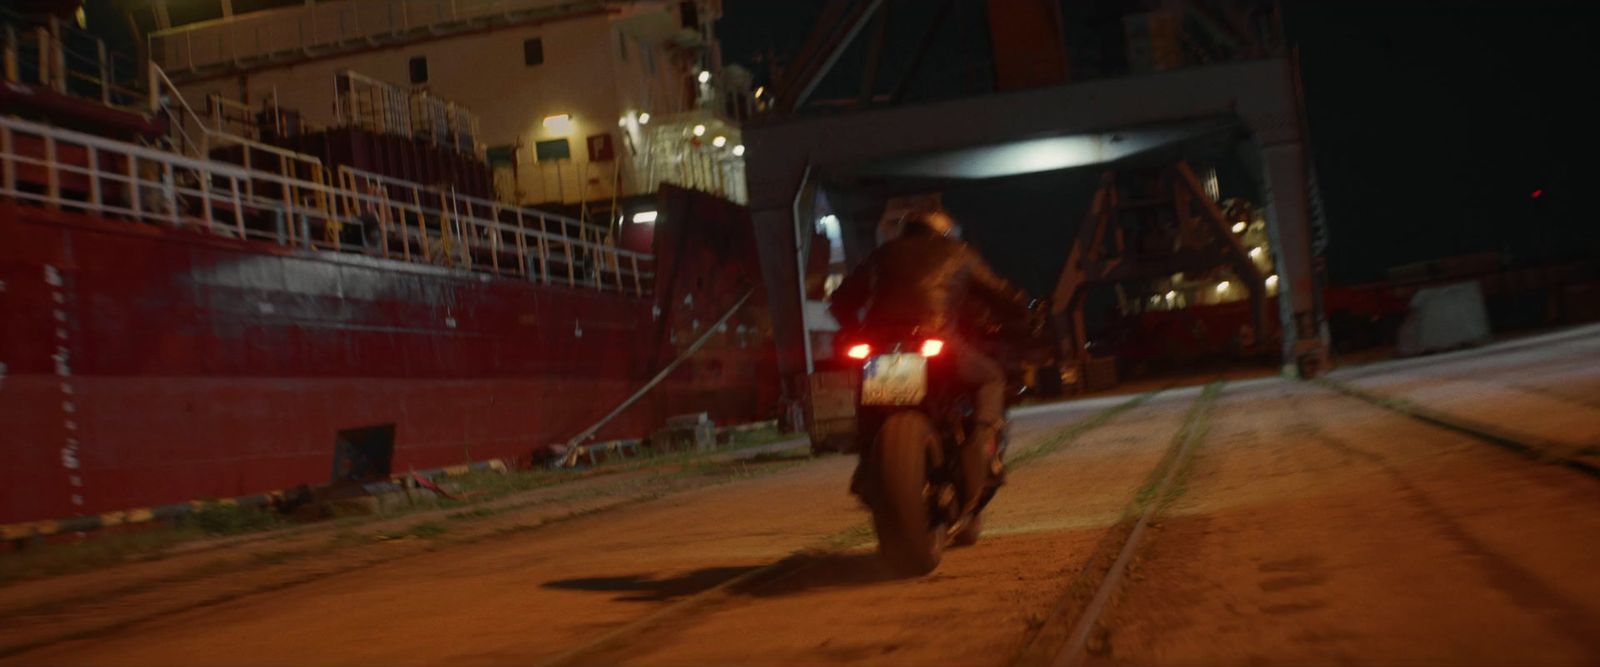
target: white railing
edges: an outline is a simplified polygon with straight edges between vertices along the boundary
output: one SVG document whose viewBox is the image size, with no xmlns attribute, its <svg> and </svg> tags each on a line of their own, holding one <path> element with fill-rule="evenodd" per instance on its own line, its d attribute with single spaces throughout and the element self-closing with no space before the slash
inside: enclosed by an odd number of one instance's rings
<svg viewBox="0 0 1600 667">
<path fill-rule="evenodd" d="M 420 90 L 411 90 L 347 69 L 338 71 L 335 78 L 334 112 L 336 125 L 365 129 L 369 131 L 419 139 L 436 146 L 442 146 L 481 157 L 482 153 L 476 139 L 479 131 L 479 119 L 465 107 Z"/>
<path fill-rule="evenodd" d="M 417 31 L 433 31 L 445 26 L 504 17 L 532 10 L 574 10 L 604 6 L 601 0 L 582 2 L 574 0 L 343 0 L 268 10 L 156 31 L 149 36 L 150 57 L 170 71 L 191 71 L 209 66 L 239 63 L 287 52 L 300 52 L 399 37 Z"/>
<path fill-rule="evenodd" d="M 645 191 L 654 191 L 665 183 L 711 193 L 742 204 L 747 202 L 745 163 L 741 149 L 742 135 L 740 128 L 705 109 L 666 116 L 640 127 L 645 148 L 633 156 L 635 171 L 641 176 L 636 186 Z M 693 130 L 696 126 L 704 128 L 701 135 L 694 135 Z M 722 146 L 715 145 L 720 136 Z"/>
<path fill-rule="evenodd" d="M 539 211 L 502 204 L 343 167 L 338 170 L 336 185 L 299 176 L 182 155 L 8 117 L 0 117 L 0 198 L 41 206 L 311 250 L 342 252 L 527 279 L 536 282 L 642 295 L 653 289 L 653 257 L 615 247 L 604 228 Z"/>
<path fill-rule="evenodd" d="M 132 87 L 133 81 L 128 80 L 136 71 L 130 60 L 107 50 L 103 40 L 53 17 L 43 24 L 30 27 L 16 15 L 0 8 L 0 61 L 3 65 L 3 75 L 5 82 L 37 85 L 62 94 L 96 100 L 107 106 L 138 106 L 145 95 Z"/>
<path fill-rule="evenodd" d="M 353 221 L 372 235 L 364 247 L 376 247 L 381 256 L 414 262 L 443 263 L 498 275 L 515 275 L 542 282 L 643 294 L 651 287 L 653 256 L 616 248 L 606 228 L 541 211 L 440 190 L 349 167 L 340 167 L 341 219 Z"/>
</svg>

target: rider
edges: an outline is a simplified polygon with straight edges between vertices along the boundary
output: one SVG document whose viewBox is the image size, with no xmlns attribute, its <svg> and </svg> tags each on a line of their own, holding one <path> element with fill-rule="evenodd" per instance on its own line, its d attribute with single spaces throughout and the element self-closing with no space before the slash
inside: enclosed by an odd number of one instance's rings
<svg viewBox="0 0 1600 667">
<path fill-rule="evenodd" d="M 1003 425 L 1005 376 L 1001 365 L 962 339 L 956 325 L 972 299 L 1004 313 L 1027 311 L 1030 301 L 1027 295 L 996 274 L 973 247 L 953 237 L 957 225 L 948 213 L 937 207 L 921 207 L 906 213 L 900 220 L 899 234 L 879 246 L 843 280 L 832 296 L 829 310 L 845 332 L 863 325 L 872 328 L 915 327 L 944 339 L 946 353 L 953 355 L 959 379 L 975 387 L 974 430 L 963 446 L 961 492 L 964 518 L 974 512 L 988 482 L 995 441 Z"/>
</svg>

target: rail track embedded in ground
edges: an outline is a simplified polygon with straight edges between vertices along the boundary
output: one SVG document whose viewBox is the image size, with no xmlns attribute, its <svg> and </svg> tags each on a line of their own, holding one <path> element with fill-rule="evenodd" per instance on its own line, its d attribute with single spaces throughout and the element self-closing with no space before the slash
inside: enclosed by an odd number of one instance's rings
<svg viewBox="0 0 1600 667">
<path fill-rule="evenodd" d="M 1109 531 L 1049 619 L 1033 635 L 1013 663 L 1019 665 L 1049 665 L 1053 667 L 1078 667 L 1095 651 L 1099 620 L 1120 588 L 1129 563 L 1136 555 L 1149 527 L 1165 506 L 1180 495 L 1172 487 L 1192 458 L 1194 447 L 1206 433 L 1208 416 L 1221 387 L 1221 382 L 1209 385 L 1191 407 L 1183 425 L 1174 437 L 1167 456 L 1157 469 L 1162 479 L 1142 491 L 1129 507 L 1129 515 L 1138 514 L 1137 520 L 1124 520 Z M 1561 443 L 1427 407 L 1404 398 L 1366 390 L 1324 378 L 1315 382 L 1318 386 L 1433 427 L 1464 434 L 1527 456 L 1530 463 L 1555 463 L 1600 478 L 1600 465 L 1593 447 Z M 1389 473 L 1398 474 L 1384 460 L 1373 459 Z M 1359 451 L 1364 460 L 1371 455 Z"/>
<path fill-rule="evenodd" d="M 1562 443 L 1428 407 L 1406 398 L 1363 389 L 1347 383 L 1325 378 L 1315 380 L 1320 386 L 1439 428 L 1467 435 L 1477 440 L 1505 448 L 1534 460 L 1566 466 L 1600 480 L 1600 446 L 1595 443 L 1585 444 Z"/>
<path fill-rule="evenodd" d="M 1138 551 L 1147 531 L 1161 511 L 1178 496 L 1173 485 L 1189 463 L 1194 449 L 1206 433 L 1212 408 L 1225 383 L 1219 380 L 1206 386 L 1192 402 L 1182 423 L 1172 437 L 1166 453 L 1152 470 L 1145 484 L 1135 490 L 1124 512 L 1124 519 L 1109 529 L 1049 616 L 1025 641 L 1012 663 L 1019 665 L 1079 666 L 1090 649 L 1100 619 L 1113 595 L 1119 588 L 1128 565 Z"/>
</svg>

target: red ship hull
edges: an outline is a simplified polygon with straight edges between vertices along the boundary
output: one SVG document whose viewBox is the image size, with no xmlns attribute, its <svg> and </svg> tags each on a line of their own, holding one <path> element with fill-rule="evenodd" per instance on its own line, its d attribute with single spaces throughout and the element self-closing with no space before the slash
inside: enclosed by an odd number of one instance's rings
<svg viewBox="0 0 1600 667">
<path fill-rule="evenodd" d="M 568 438 L 610 411 L 716 321 L 760 276 L 743 208 L 682 190 L 666 190 L 654 241 L 658 259 L 655 295 L 621 295 L 335 253 L 300 251 L 0 201 L 0 364 L 0 428 L 6 465 L 0 465 L 0 523 L 60 517 L 209 497 L 226 497 L 329 481 L 338 431 L 393 423 L 393 470 L 428 468 L 490 458 L 519 458 Z M 759 296 L 660 386 L 602 430 L 600 437 L 642 436 L 672 414 L 706 411 L 721 424 L 768 418 L 775 412 L 777 385 L 771 334 Z"/>
</svg>

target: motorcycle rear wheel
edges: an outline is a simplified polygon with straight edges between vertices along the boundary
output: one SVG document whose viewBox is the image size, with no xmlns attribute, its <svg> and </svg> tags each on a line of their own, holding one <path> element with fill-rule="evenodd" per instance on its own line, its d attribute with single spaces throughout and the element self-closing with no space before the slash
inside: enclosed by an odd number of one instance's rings
<svg viewBox="0 0 1600 667">
<path fill-rule="evenodd" d="M 879 492 L 872 514 L 881 557 L 896 573 L 911 576 L 927 574 L 937 567 L 941 559 L 946 537 L 944 522 L 931 516 L 930 456 L 939 446 L 939 434 L 927 417 L 919 412 L 908 410 L 887 417 L 879 431 L 876 446 Z"/>
</svg>

